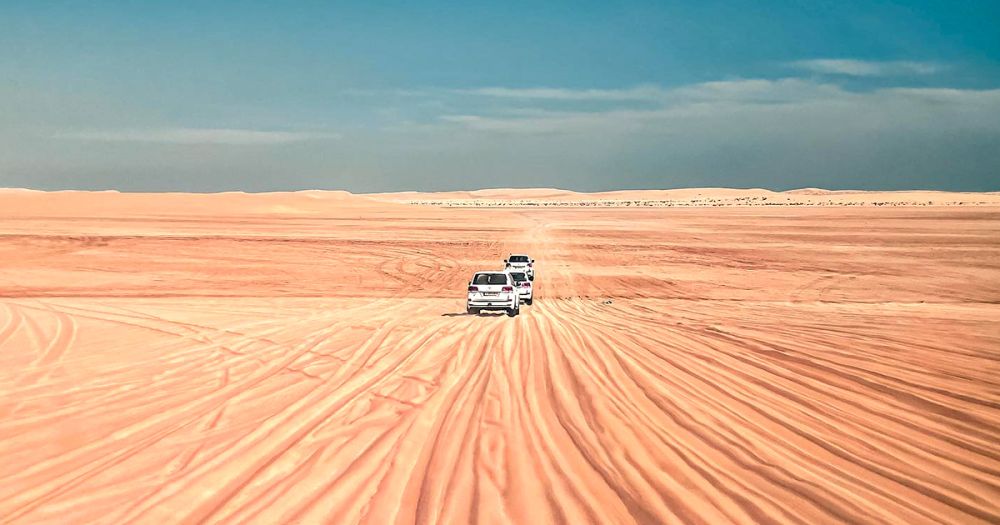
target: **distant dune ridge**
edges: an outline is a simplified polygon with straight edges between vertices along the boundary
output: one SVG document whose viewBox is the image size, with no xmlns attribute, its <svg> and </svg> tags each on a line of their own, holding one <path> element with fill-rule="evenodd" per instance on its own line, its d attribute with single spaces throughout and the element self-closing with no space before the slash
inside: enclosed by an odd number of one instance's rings
<svg viewBox="0 0 1000 525">
<path fill-rule="evenodd" d="M 0 204 L 7 216 L 36 216 L 43 212 L 55 216 L 114 216 L 122 214 L 170 215 L 241 214 L 267 214 L 274 213 L 310 215 L 327 212 L 332 208 L 370 207 L 377 202 L 384 205 L 417 204 L 456 207 L 509 207 L 532 206 L 559 207 L 695 207 L 730 206 L 1000 206 L 1000 192 L 967 193 L 919 190 L 897 191 L 827 190 L 815 188 L 805 188 L 780 192 L 763 189 L 697 188 L 658 190 L 623 190 L 589 193 L 552 188 L 498 188 L 467 191 L 423 192 L 410 191 L 386 193 L 356 194 L 339 190 L 312 190 L 256 193 L 234 192 L 206 193 L 127 193 L 115 191 L 43 191 L 4 187 L 0 192 Z"/>
<path fill-rule="evenodd" d="M 367 196 L 379 200 L 417 204 L 435 204 L 448 206 L 495 207 L 520 206 L 644 206 L 648 207 L 695 206 L 863 206 L 1000 205 L 1000 195 L 996 192 L 969 193 L 922 190 L 892 191 L 832 190 L 807 188 L 778 192 L 758 188 L 744 189 L 722 188 L 694 188 L 659 190 L 625 190 L 585 193 L 556 189 L 519 189 L 508 188 L 458 192 L 411 192 L 372 194 Z"/>
</svg>

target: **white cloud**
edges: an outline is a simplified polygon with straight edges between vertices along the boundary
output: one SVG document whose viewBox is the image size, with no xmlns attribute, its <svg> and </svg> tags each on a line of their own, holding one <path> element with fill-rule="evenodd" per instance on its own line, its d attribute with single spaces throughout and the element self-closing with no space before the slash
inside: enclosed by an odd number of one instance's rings
<svg viewBox="0 0 1000 525">
<path fill-rule="evenodd" d="M 912 75 L 927 75 L 939 72 L 943 69 L 942 65 L 931 62 L 909 61 L 870 61 L 851 59 L 815 59 L 790 62 L 788 65 L 795 68 L 816 73 L 847 76 L 864 77 L 903 76 Z"/>
<path fill-rule="evenodd" d="M 662 87 L 650 85 L 643 85 L 634 87 L 621 89 L 574 89 L 541 87 L 531 88 L 488 87 L 473 89 L 453 90 L 454 93 L 498 98 L 546 100 L 583 101 L 653 101 L 660 100 L 668 93 Z"/>
<path fill-rule="evenodd" d="M 785 78 L 781 79 L 743 79 L 707 82 L 680 87 L 672 90 L 671 100 L 678 102 L 703 101 L 707 102 L 788 103 L 814 99 L 828 99 L 841 96 L 846 93 L 838 85 L 797 78 Z"/>
<path fill-rule="evenodd" d="M 505 114 L 482 114 L 468 113 L 442 116 L 438 119 L 445 124 L 475 131 L 514 134 L 603 134 L 642 131 L 658 134 L 682 134 L 691 127 L 710 126 L 732 126 L 737 120 L 751 126 L 744 130 L 751 134 L 754 122 L 764 123 L 785 122 L 789 129 L 804 129 L 811 126 L 810 118 L 847 127 L 865 125 L 890 128 L 905 121 L 914 126 L 945 125 L 998 129 L 1000 124 L 990 126 L 991 118 L 1000 123 L 1000 90 L 974 90 L 935 88 L 887 88 L 864 92 L 847 91 L 837 85 L 792 78 L 775 80 L 755 79 L 700 83 L 663 91 L 663 101 L 655 107 L 644 109 L 618 108 L 596 111 L 558 111 L 513 109 Z M 758 133 L 773 133 L 777 131 L 761 127 Z"/>
<path fill-rule="evenodd" d="M 630 131 L 646 128 L 657 121 L 711 115 L 737 111 L 754 105 L 802 103 L 811 100 L 828 100 L 840 98 L 848 94 L 837 86 L 794 78 L 776 80 L 758 79 L 745 79 L 700 83 L 670 89 L 661 87 L 644 87 L 644 91 L 658 94 L 655 107 L 641 109 L 617 108 L 595 111 L 558 111 L 539 109 L 514 108 L 501 115 L 478 115 L 472 113 L 442 116 L 439 121 L 477 131 L 512 133 L 541 134 Z M 576 91 L 567 89 L 552 90 L 563 94 L 565 99 L 580 100 L 593 90 Z M 623 94 L 618 100 L 633 100 L 624 96 L 634 89 L 622 89 L 604 93 L 609 96 L 613 93 Z M 489 88 L 494 91 L 502 88 Z"/>
<path fill-rule="evenodd" d="M 612 126 L 619 131 L 623 125 L 629 125 L 652 116 L 656 112 L 616 111 L 595 113 L 583 112 L 536 112 L 536 116 L 526 117 L 491 117 L 476 115 L 448 115 L 440 117 L 441 121 L 475 131 L 515 134 L 568 134 L 592 131 L 602 126 Z"/>
<path fill-rule="evenodd" d="M 59 138 L 103 142 L 139 142 L 173 144 L 203 144 L 248 145 L 282 144 L 310 140 L 340 138 L 337 134 L 279 131 L 265 131 L 246 129 L 208 128 L 161 128 L 157 129 L 92 130 L 67 132 L 58 134 L 54 138 Z"/>
<path fill-rule="evenodd" d="M 596 101 L 619 102 L 646 102 L 664 105 L 689 100 L 722 101 L 729 100 L 758 101 L 763 102 L 788 101 L 819 96 L 826 97 L 842 92 L 839 86 L 794 77 L 773 80 L 767 79 L 742 79 L 706 82 L 673 88 L 651 85 L 646 85 L 617 89 L 522 88 L 491 87 L 451 91 L 455 93 L 530 101 Z"/>
</svg>

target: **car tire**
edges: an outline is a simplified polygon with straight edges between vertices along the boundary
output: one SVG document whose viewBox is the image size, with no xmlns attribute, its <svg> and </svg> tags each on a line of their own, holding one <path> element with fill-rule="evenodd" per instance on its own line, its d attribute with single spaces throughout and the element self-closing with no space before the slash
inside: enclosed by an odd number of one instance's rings
<svg viewBox="0 0 1000 525">
<path fill-rule="evenodd" d="M 526 305 L 532 305 L 533 299 L 526 299 L 525 302 Z"/>
<path fill-rule="evenodd" d="M 518 313 L 518 309 L 516 308 L 511 308 L 507 310 L 507 315 L 510 317 L 515 317 Z"/>
<path fill-rule="evenodd" d="M 478 308 L 468 307 L 467 310 L 467 314 L 472 315 L 478 315 L 480 311 Z"/>
</svg>

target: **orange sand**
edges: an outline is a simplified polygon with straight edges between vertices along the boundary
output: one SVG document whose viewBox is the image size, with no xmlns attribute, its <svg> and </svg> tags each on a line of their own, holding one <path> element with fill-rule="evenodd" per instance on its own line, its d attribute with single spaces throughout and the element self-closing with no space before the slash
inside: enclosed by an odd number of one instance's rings
<svg viewBox="0 0 1000 525">
<path fill-rule="evenodd" d="M 448 208 L 390 203 L 442 199 L 434 193 L 360 196 L 338 193 L 157 195 L 1 190 L 0 209 L 0 523 L 247 523 L 661 523 L 794 522 L 997 523 L 1000 517 L 1000 206 L 865 207 L 815 206 L 658 208 Z M 517 317 L 464 315 L 465 283 L 475 269 L 494 269 L 508 252 L 526 252 L 538 259 L 535 303 Z M 453 199 L 604 200 L 557 190 L 490 190 Z M 684 190 L 729 202 L 764 190 Z M 995 201 L 997 194 L 937 194 L 941 201 Z M 920 197 L 864 193 L 838 197 L 873 202 Z M 828 199 L 832 195 L 812 190 L 779 196 Z M 628 199 L 662 199 L 664 192 L 630 193 Z"/>
</svg>

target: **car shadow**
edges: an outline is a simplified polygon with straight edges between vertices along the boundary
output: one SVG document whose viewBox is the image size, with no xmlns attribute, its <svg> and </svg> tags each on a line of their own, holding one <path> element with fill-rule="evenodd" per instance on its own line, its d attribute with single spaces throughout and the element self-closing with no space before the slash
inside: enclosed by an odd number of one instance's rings
<svg viewBox="0 0 1000 525">
<path fill-rule="evenodd" d="M 477 314 L 473 314 L 465 312 L 455 313 L 446 313 L 440 315 L 443 317 L 460 317 L 465 316 L 486 317 L 490 317 L 503 316 L 508 315 L 503 311 L 491 311 L 487 312 L 481 312 Z"/>
</svg>

